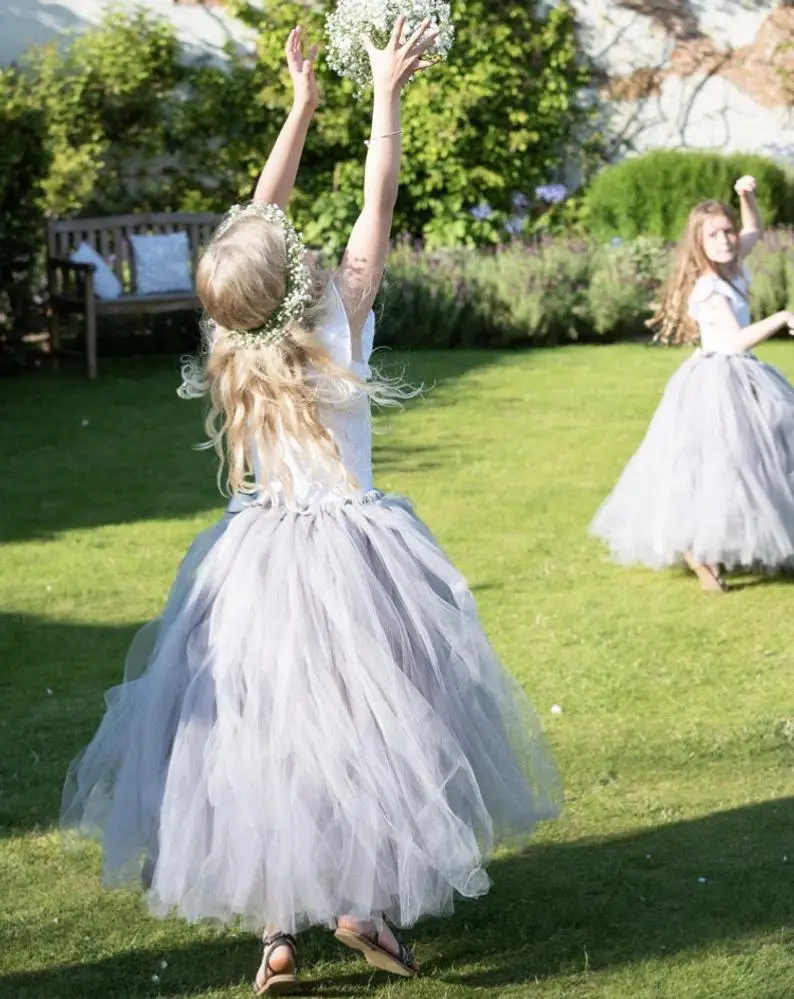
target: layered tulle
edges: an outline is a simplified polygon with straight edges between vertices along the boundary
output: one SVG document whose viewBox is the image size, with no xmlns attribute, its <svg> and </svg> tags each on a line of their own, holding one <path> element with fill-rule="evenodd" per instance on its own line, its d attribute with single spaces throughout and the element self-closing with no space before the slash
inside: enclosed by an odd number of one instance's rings
<svg viewBox="0 0 794 999">
<path fill-rule="evenodd" d="M 184 562 L 162 618 L 134 642 L 124 685 L 109 692 L 105 717 L 90 747 L 72 764 L 64 797 L 64 824 L 102 837 L 107 881 L 138 879 L 147 857 L 150 907 L 157 915 L 176 910 L 189 919 L 239 920 L 258 929 L 268 922 L 289 930 L 330 923 L 343 912 L 366 916 L 383 910 L 403 926 L 424 915 L 450 912 L 455 892 L 475 897 L 489 888 L 483 865 L 497 840 L 530 832 L 538 820 L 555 816 L 560 802 L 559 780 L 533 712 L 520 688 L 507 676 L 484 635 L 467 585 L 405 500 L 372 494 L 297 511 L 256 505 L 225 519 L 198 538 Z"/>
<path fill-rule="evenodd" d="M 750 355 L 704 354 L 697 352 L 672 377 L 642 443 L 592 523 L 591 531 L 608 544 L 616 561 L 642 563 L 656 569 L 680 562 L 688 552 L 698 563 L 775 570 L 791 564 L 794 557 L 794 390 L 780 372 Z"/>
</svg>

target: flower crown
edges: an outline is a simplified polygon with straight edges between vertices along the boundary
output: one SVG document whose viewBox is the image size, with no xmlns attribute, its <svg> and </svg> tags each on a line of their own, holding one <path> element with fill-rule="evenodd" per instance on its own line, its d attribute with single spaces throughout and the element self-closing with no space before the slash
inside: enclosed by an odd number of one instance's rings
<svg viewBox="0 0 794 999">
<path fill-rule="evenodd" d="M 300 235 L 283 210 L 276 205 L 252 202 L 244 205 L 236 205 L 231 208 L 219 226 L 216 235 L 221 236 L 235 223 L 245 217 L 256 217 L 277 226 L 283 234 L 287 257 L 286 292 L 285 298 L 262 326 L 250 329 L 225 331 L 223 337 L 242 347 L 273 346 L 288 337 L 289 328 L 303 317 L 307 305 L 312 299 L 312 278 L 305 261 L 305 246 Z"/>
</svg>

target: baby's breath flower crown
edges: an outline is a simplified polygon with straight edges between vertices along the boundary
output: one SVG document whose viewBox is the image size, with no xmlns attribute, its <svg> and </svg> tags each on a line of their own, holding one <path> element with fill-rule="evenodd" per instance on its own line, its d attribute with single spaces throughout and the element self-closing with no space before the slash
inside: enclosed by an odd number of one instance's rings
<svg viewBox="0 0 794 999">
<path fill-rule="evenodd" d="M 218 228 L 216 236 L 221 236 L 235 223 L 246 217 L 260 218 L 278 227 L 283 232 L 287 257 L 286 294 L 284 300 L 262 326 L 245 330 L 229 330 L 224 332 L 224 338 L 241 347 L 257 347 L 274 345 L 285 339 L 291 326 L 303 317 L 306 306 L 311 299 L 312 280 L 310 272 L 305 262 L 305 246 L 301 237 L 286 214 L 277 205 L 253 202 L 243 205 L 236 205 L 231 208 Z"/>
<path fill-rule="evenodd" d="M 434 48 L 425 56 L 429 61 L 446 59 L 453 43 L 455 28 L 451 21 L 451 4 L 440 0 L 338 0 L 335 9 L 327 15 L 326 32 L 328 44 L 327 59 L 329 65 L 341 76 L 355 82 L 359 94 L 371 86 L 371 69 L 367 53 L 361 41 L 361 34 L 368 33 L 377 47 L 383 48 L 390 38 L 397 19 L 403 14 L 406 18 L 406 37 L 410 37 L 424 20 L 430 19 L 432 27 L 440 29 Z"/>
</svg>

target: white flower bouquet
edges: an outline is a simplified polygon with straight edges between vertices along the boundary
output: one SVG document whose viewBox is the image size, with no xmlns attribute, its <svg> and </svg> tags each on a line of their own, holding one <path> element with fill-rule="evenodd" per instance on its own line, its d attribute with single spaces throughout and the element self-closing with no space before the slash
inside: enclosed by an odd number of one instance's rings
<svg viewBox="0 0 794 999">
<path fill-rule="evenodd" d="M 328 65 L 342 77 L 352 80 L 360 93 L 372 83 L 369 59 L 361 39 L 362 34 L 369 34 L 376 46 L 382 48 L 389 40 L 398 17 L 402 15 L 406 17 L 406 37 L 410 36 L 424 20 L 430 19 L 433 27 L 439 30 L 434 49 L 428 54 L 430 60 L 444 61 L 450 51 L 454 37 L 454 26 L 451 21 L 451 4 L 440 0 L 338 0 L 335 8 L 326 18 L 327 54 Z"/>
</svg>

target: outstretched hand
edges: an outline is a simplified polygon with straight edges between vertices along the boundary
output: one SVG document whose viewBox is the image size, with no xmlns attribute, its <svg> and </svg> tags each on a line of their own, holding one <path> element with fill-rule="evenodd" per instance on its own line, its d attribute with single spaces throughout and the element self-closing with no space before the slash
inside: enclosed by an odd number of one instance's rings
<svg viewBox="0 0 794 999">
<path fill-rule="evenodd" d="M 401 15 L 395 24 L 391 37 L 384 49 L 377 49 L 370 36 L 366 34 L 362 36 L 362 42 L 370 59 L 373 81 L 376 89 L 383 88 L 394 93 L 399 92 L 414 74 L 433 64 L 424 58 L 435 45 L 440 30 L 436 27 L 431 28 L 431 19 L 425 19 L 408 39 L 404 40 L 406 17 Z"/>
<path fill-rule="evenodd" d="M 298 26 L 290 32 L 285 48 L 285 54 L 288 68 L 293 85 L 294 95 L 294 103 L 299 106 L 314 109 L 318 107 L 321 96 L 315 73 L 315 64 L 318 53 L 318 46 L 314 45 L 305 56 L 303 52 L 303 26 Z"/>
<path fill-rule="evenodd" d="M 755 194 L 757 183 L 755 178 L 746 174 L 737 180 L 734 186 L 734 190 L 739 197 L 746 197 Z"/>
</svg>

